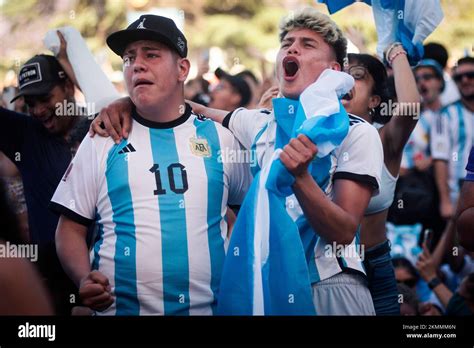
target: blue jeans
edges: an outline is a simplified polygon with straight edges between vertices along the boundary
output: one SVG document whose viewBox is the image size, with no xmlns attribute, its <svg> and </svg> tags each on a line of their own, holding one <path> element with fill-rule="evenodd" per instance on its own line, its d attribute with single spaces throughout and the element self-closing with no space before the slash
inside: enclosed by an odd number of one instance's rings
<svg viewBox="0 0 474 348">
<path fill-rule="evenodd" d="M 395 278 L 395 274 L 390 255 L 390 243 L 387 239 L 386 241 L 367 250 L 365 252 L 364 264 L 366 269 L 369 289 L 373 300 L 376 315 L 400 315 L 400 305 L 398 302 L 398 296 L 397 283 Z"/>
</svg>

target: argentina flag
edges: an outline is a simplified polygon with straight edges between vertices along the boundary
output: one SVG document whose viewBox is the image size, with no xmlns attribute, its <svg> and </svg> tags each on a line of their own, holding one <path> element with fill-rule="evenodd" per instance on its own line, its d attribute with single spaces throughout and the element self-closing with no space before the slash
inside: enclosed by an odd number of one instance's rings
<svg viewBox="0 0 474 348">
<path fill-rule="evenodd" d="M 377 51 L 378 56 L 382 58 L 384 49 L 394 42 L 401 42 L 408 55 L 409 60 L 411 65 L 415 65 L 423 56 L 423 42 L 427 36 L 431 34 L 440 23 L 443 18 L 443 13 L 439 0 L 363 0 L 364 3 L 372 6 L 377 33 L 378 38 Z M 354 0 L 319 0 L 320 3 L 325 3 L 330 13 L 332 14 L 349 5 L 358 1 Z"/>
<path fill-rule="evenodd" d="M 254 179 L 241 208 L 230 241 L 222 274 L 217 307 L 217 313 L 223 315 L 316 315 L 312 299 L 312 293 L 307 262 L 298 227 L 286 211 L 285 198 L 293 193 L 291 187 L 295 179 L 278 159 L 283 147 L 292 138 L 300 134 L 307 135 L 318 147 L 317 159 L 312 164 L 316 168 L 308 168 L 312 173 L 315 169 L 329 176 L 327 166 L 316 167 L 344 140 L 349 128 L 349 118 L 339 99 L 353 87 L 355 81 L 348 74 L 331 70 L 325 70 L 318 79 L 302 93 L 299 100 L 279 98 L 273 100 L 275 118 L 277 125 L 275 148 L 271 161 L 264 163 Z M 321 175 L 321 180 L 326 180 L 325 175 Z"/>
</svg>

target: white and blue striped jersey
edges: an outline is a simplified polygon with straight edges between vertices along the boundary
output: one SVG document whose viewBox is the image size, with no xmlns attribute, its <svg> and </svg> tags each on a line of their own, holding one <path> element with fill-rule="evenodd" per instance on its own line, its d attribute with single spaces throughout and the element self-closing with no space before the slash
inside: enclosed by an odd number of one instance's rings
<svg viewBox="0 0 474 348">
<path fill-rule="evenodd" d="M 349 131 L 342 144 L 331 153 L 327 165 L 329 176 L 325 182 L 320 184 L 321 188 L 329 198 L 333 199 L 333 181 L 339 179 L 348 179 L 368 184 L 374 188 L 374 195 L 378 194 L 383 163 L 383 150 L 379 134 L 373 126 L 357 116 L 349 115 L 350 119 Z M 360 256 L 359 231 L 350 245 L 344 246 L 340 253 L 330 252 L 332 245 L 315 233 L 310 226 L 294 194 L 286 198 L 286 208 L 288 213 L 298 226 L 309 264 L 310 278 L 312 284 L 321 281 L 339 273 L 348 268 L 361 272 L 365 274 L 365 270 Z M 264 109 L 258 110 L 248 110 L 241 108 L 226 116 L 223 125 L 229 128 L 245 148 L 255 152 L 257 163 L 251 169 L 254 174 L 262 167 L 263 163 L 271 161 L 274 151 L 277 126 L 273 112 Z M 316 243 L 313 250 L 309 249 L 315 240 L 316 237 Z M 312 176 L 319 182 L 316 172 Z"/>
<path fill-rule="evenodd" d="M 415 160 L 424 159 L 431 157 L 430 144 L 431 125 L 437 114 L 431 110 L 422 110 L 420 117 L 404 148 L 401 165 L 402 168 L 411 169 L 415 167 Z"/>
<path fill-rule="evenodd" d="M 212 315 L 215 308 L 225 253 L 224 243 L 227 235 L 226 210 L 228 205 L 240 205 L 251 181 L 248 164 L 222 161 L 221 151 L 239 151 L 240 145 L 228 130 L 212 121 L 194 113 L 188 104 L 185 112 L 177 121 L 158 123 L 143 119 L 133 110 L 133 127 L 128 138 L 117 145 L 109 138 L 86 136 L 52 199 L 52 208 L 79 223 L 86 225 L 94 221 L 99 225 L 99 232 L 90 254 L 92 269 L 97 269 L 109 278 L 115 298 L 114 304 L 99 315 Z"/>
<path fill-rule="evenodd" d="M 460 187 L 460 181 L 464 179 L 466 175 L 466 163 L 468 162 L 469 152 L 474 143 L 474 113 L 466 108 L 460 100 L 440 110 L 440 115 L 436 117 L 433 123 L 431 133 L 431 150 L 433 159 L 444 160 L 448 162 L 449 166 L 449 183 L 451 199 L 454 204 L 458 198 Z"/>
</svg>

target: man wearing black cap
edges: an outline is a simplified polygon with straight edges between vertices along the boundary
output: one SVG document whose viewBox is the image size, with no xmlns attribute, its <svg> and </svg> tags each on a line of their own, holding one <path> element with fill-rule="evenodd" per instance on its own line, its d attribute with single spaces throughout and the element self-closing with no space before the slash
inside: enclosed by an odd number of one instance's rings
<svg viewBox="0 0 474 348">
<path fill-rule="evenodd" d="M 249 86 L 243 77 L 230 75 L 218 68 L 215 73 L 220 81 L 218 85 L 214 87 L 210 96 L 211 100 L 208 106 L 215 109 L 226 110 L 228 111 L 237 109 L 239 107 L 243 107 L 247 105 L 251 99 L 251 91 Z"/>
<path fill-rule="evenodd" d="M 132 103 L 133 128 L 127 139 L 115 144 L 112 138 L 85 137 L 70 167 L 51 200 L 51 208 L 62 214 L 56 232 L 57 250 L 63 267 L 78 287 L 85 305 L 106 315 L 208 315 L 214 313 L 225 252 L 224 242 L 227 231 L 226 212 L 228 204 L 240 204 L 250 181 L 248 167 L 242 164 L 223 161 L 225 153 L 240 151 L 238 143 L 229 131 L 214 122 L 194 113 L 184 99 L 184 84 L 190 68 L 185 37 L 170 18 L 145 14 L 124 30 L 111 34 L 106 41 L 109 47 L 123 58 L 125 83 Z M 86 226 L 95 221 L 100 231 L 89 260 L 85 240 Z"/>
<path fill-rule="evenodd" d="M 70 314 L 71 304 L 71 295 L 75 290 L 73 285 L 63 271 L 55 253 L 54 238 L 58 217 L 48 209 L 48 204 L 55 190 L 72 158 L 73 148 L 70 135 L 84 123 L 90 123 L 86 117 L 71 117 L 58 111 L 64 111 L 63 105 L 72 105 L 75 111 L 74 86 L 55 57 L 47 55 L 37 55 L 26 62 L 19 71 L 19 93 L 13 100 L 23 96 L 31 117 L 0 108 L 0 150 L 16 164 L 22 176 L 28 213 L 29 227 L 31 242 L 39 245 L 39 254 L 38 263 L 52 293 L 58 314 Z"/>
</svg>

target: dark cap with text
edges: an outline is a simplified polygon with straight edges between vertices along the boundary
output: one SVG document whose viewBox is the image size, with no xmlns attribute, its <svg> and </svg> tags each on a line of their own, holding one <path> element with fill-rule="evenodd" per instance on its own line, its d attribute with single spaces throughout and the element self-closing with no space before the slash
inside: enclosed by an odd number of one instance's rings
<svg viewBox="0 0 474 348">
<path fill-rule="evenodd" d="M 18 98 L 24 96 L 35 96 L 48 94 L 59 82 L 66 79 L 66 75 L 58 61 L 54 56 L 46 55 L 36 55 L 25 63 L 21 68 L 18 75 L 19 87 L 20 93 L 14 97 L 11 101 L 12 102 Z"/>
<path fill-rule="evenodd" d="M 176 25 L 173 20 L 165 17 L 154 15 L 142 15 L 140 18 L 128 26 L 127 29 L 116 32 L 108 36 L 107 41 L 108 46 L 119 56 L 123 56 L 125 49 L 130 43 L 141 40 L 148 40 L 161 42 L 177 51 L 182 58 L 186 57 L 188 51 L 186 38 Z"/>
</svg>

